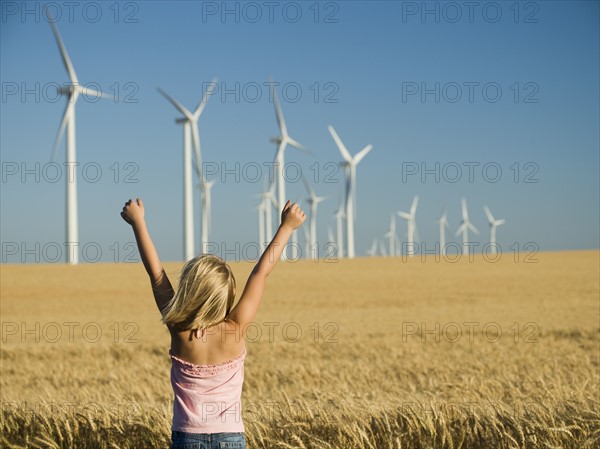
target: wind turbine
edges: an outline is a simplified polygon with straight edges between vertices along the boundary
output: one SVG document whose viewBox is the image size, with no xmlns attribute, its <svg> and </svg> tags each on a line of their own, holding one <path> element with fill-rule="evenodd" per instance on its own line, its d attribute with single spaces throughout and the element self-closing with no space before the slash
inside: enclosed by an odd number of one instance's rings
<svg viewBox="0 0 600 449">
<path fill-rule="evenodd" d="M 205 181 L 202 172 L 202 163 L 200 141 L 198 126 L 198 121 L 206 105 L 209 93 L 209 88 L 205 93 L 202 99 L 196 108 L 193 113 L 176 100 L 162 89 L 158 87 L 158 91 L 185 117 L 176 119 L 176 123 L 183 125 L 184 135 L 183 169 L 184 211 L 184 256 L 185 260 L 190 260 L 194 255 L 194 245 L 192 183 L 192 161 L 190 145 L 190 133 L 192 139 L 196 163 L 195 169 L 200 181 L 202 190 L 206 189 L 202 186 Z M 202 201 L 203 208 L 202 213 L 203 218 L 207 213 L 205 206 L 206 202 Z M 200 248 L 204 248 L 206 241 L 202 239 Z M 203 237 L 208 232 L 203 229 L 202 233 Z M 216 83 L 216 79 L 212 79 L 212 84 Z"/>
<path fill-rule="evenodd" d="M 259 231 L 259 236 L 258 241 L 261 252 L 264 251 L 265 239 L 265 203 L 266 202 L 262 201 L 256 206 L 258 211 Z"/>
<path fill-rule="evenodd" d="M 69 169 L 69 176 L 66 176 L 66 230 L 67 264 L 79 264 L 79 252 L 77 199 L 76 176 L 75 170 L 71 171 L 76 165 L 76 147 L 75 106 L 80 94 L 95 98 L 103 97 L 112 99 L 112 96 L 81 86 L 69 56 L 53 19 L 49 18 L 49 22 L 60 51 L 63 63 L 68 73 L 70 81 L 65 87 L 58 88 L 58 93 L 66 97 L 67 103 L 54 145 L 51 156 L 51 162 L 56 159 L 58 148 L 66 129 L 66 164 Z"/>
<path fill-rule="evenodd" d="M 490 226 L 490 236 L 491 254 L 497 254 L 496 245 L 496 228 L 501 225 L 507 221 L 504 219 L 498 219 L 500 220 L 495 219 L 490 210 L 487 206 L 484 206 L 484 210 L 488 219 Z"/>
<path fill-rule="evenodd" d="M 345 213 L 342 205 L 340 204 L 337 211 L 334 214 L 336 221 L 337 251 L 337 255 L 338 259 L 343 257 L 344 252 L 343 241 L 343 220 L 345 217 Z"/>
<path fill-rule="evenodd" d="M 311 250 L 310 243 L 311 240 L 310 233 L 306 226 L 303 226 L 302 228 L 304 236 L 304 245 L 305 257 L 303 258 L 309 259 L 310 257 Z"/>
<path fill-rule="evenodd" d="M 384 257 L 387 257 L 387 252 L 385 248 L 385 246 L 382 241 L 378 241 L 381 255 Z"/>
<path fill-rule="evenodd" d="M 447 219 L 447 214 L 445 210 L 444 211 L 438 221 L 439 226 L 440 242 L 440 253 L 443 257 L 446 253 L 446 249 L 445 230 L 449 227 Z"/>
<path fill-rule="evenodd" d="M 373 239 L 372 243 L 371 248 L 367 250 L 367 255 L 371 257 L 375 257 L 376 256 L 377 246 L 377 239 Z"/>
<path fill-rule="evenodd" d="M 332 126 L 329 124 L 328 129 L 334 140 L 344 160 L 346 179 L 346 233 L 348 258 L 355 258 L 354 233 L 354 212 L 356 201 L 355 197 L 356 181 L 356 167 L 360 162 L 372 148 L 372 145 L 368 145 L 361 150 L 353 157 L 351 155 Z"/>
<path fill-rule="evenodd" d="M 316 195 L 316 194 L 304 176 L 302 176 L 302 179 L 309 196 L 307 200 L 310 208 L 310 245 L 313 259 L 317 259 L 317 236 L 316 223 L 317 207 L 319 203 L 323 201 L 326 197 L 320 197 Z"/>
<path fill-rule="evenodd" d="M 271 138 L 271 142 L 276 143 L 278 146 L 275 157 L 274 166 L 277 182 L 278 203 L 282 208 L 286 201 L 284 171 L 285 149 L 288 144 L 299 150 L 309 153 L 305 147 L 289 136 L 277 95 L 276 95 L 273 82 L 270 80 L 271 95 L 273 99 L 275 108 L 276 116 L 281 135 L 278 137 Z M 296 246 L 294 243 L 296 240 L 296 231 L 294 231 L 291 238 L 292 258 L 295 258 Z M 284 257 L 284 252 L 281 256 Z"/>
<path fill-rule="evenodd" d="M 212 181 L 201 180 L 200 184 L 201 196 L 201 208 L 202 212 L 201 223 L 202 226 L 201 231 L 201 254 L 205 254 L 208 250 L 209 234 L 211 227 L 211 191 L 216 181 L 214 178 Z"/>
<path fill-rule="evenodd" d="M 390 224 L 390 228 L 389 230 L 384 236 L 388 238 L 389 240 L 389 252 L 390 256 L 395 256 L 396 254 L 395 246 L 396 240 L 396 223 L 395 216 L 392 212 L 391 217 Z"/>
<path fill-rule="evenodd" d="M 397 212 L 400 217 L 404 218 L 407 222 L 407 255 L 413 257 L 415 252 L 415 241 L 416 223 L 415 216 L 419 198 L 418 196 L 414 196 L 412 204 L 409 213 L 403 212 L 401 211 Z"/>
<path fill-rule="evenodd" d="M 480 233 L 477 229 L 469 220 L 468 216 L 467 203 L 465 198 L 461 198 L 462 214 L 462 222 L 456 233 L 456 237 L 462 232 L 463 240 L 463 255 L 469 255 L 468 240 L 468 231 L 469 229 L 473 232 L 478 235 Z"/>
</svg>

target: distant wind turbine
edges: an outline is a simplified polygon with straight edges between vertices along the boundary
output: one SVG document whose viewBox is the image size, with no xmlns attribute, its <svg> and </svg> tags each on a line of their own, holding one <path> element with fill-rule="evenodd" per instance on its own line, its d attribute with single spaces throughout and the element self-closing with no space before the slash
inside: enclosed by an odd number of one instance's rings
<svg viewBox="0 0 600 449">
<path fill-rule="evenodd" d="M 407 222 L 407 255 L 413 257 L 415 252 L 415 242 L 416 222 L 415 218 L 419 197 L 415 196 L 412 203 L 409 214 L 401 211 L 397 212 L 400 217 L 404 218 Z"/>
<path fill-rule="evenodd" d="M 55 161 L 59 147 L 66 129 L 66 164 L 70 170 L 76 166 L 76 147 L 75 106 L 80 94 L 93 98 L 113 98 L 112 96 L 81 86 L 79 82 L 72 63 L 53 19 L 49 18 L 49 22 L 60 51 L 63 62 L 71 81 L 65 86 L 58 89 L 58 94 L 66 96 L 67 104 L 54 144 L 50 161 Z M 66 182 L 66 240 L 65 244 L 67 249 L 66 259 L 68 264 L 79 264 L 79 251 L 77 198 L 76 175 L 74 169 L 71 176 L 65 176 Z"/>
<path fill-rule="evenodd" d="M 275 156 L 274 167 L 277 183 L 278 203 L 282 208 L 286 201 L 284 172 L 285 150 L 288 144 L 297 149 L 311 154 L 305 147 L 289 136 L 287 128 L 280 105 L 279 101 L 274 88 L 274 83 L 270 80 L 271 95 L 273 99 L 275 108 L 276 116 L 281 135 L 270 140 L 278 145 L 277 151 Z M 292 258 L 295 259 L 295 255 L 296 245 L 293 243 L 297 241 L 296 235 L 296 231 L 294 231 L 291 238 Z M 285 252 L 281 255 L 284 257 Z"/>
<path fill-rule="evenodd" d="M 495 219 L 490 210 L 487 206 L 484 206 L 484 210 L 488 219 L 490 226 L 490 236 L 491 254 L 497 254 L 496 241 L 496 228 L 501 225 L 507 221 L 504 219 L 498 219 L 500 220 Z"/>
<path fill-rule="evenodd" d="M 390 224 L 390 228 L 389 230 L 384 236 L 389 239 L 389 252 L 390 256 L 395 256 L 396 254 L 395 246 L 396 240 L 396 225 L 395 214 L 391 214 Z"/>
<path fill-rule="evenodd" d="M 469 221 L 466 198 L 461 198 L 462 214 L 462 222 L 456 233 L 456 237 L 462 233 L 463 241 L 463 255 L 469 255 L 469 246 L 468 233 L 469 229 L 477 235 L 480 233 L 475 226 Z"/>
<path fill-rule="evenodd" d="M 336 219 L 337 254 L 338 259 L 343 257 L 344 253 L 343 236 L 343 219 L 345 218 L 345 214 L 343 206 L 341 203 L 334 215 Z"/>
<path fill-rule="evenodd" d="M 343 165 L 345 166 L 346 182 L 346 193 L 345 197 L 346 201 L 345 209 L 346 219 L 346 228 L 347 248 L 348 258 L 355 258 L 354 225 L 355 217 L 354 212 L 356 201 L 356 168 L 360 161 L 372 150 L 372 145 L 367 145 L 353 157 L 349 152 L 332 126 L 329 124 L 328 129 L 334 140 L 344 160 Z"/>
<path fill-rule="evenodd" d="M 371 257 L 375 257 L 376 256 L 377 246 L 377 239 L 373 239 L 371 247 L 367 251 L 367 255 Z"/>
<path fill-rule="evenodd" d="M 209 93 L 208 89 L 193 113 L 176 100 L 162 89 L 158 87 L 158 91 L 185 117 L 176 119 L 176 123 L 183 125 L 184 134 L 183 175 L 184 203 L 184 256 L 185 260 L 190 260 L 194 255 L 193 205 L 192 178 L 192 159 L 190 145 L 190 132 L 192 139 L 196 164 L 194 168 L 199 178 L 201 184 L 201 190 L 206 192 L 206 186 L 202 186 L 206 181 L 203 176 L 202 169 L 202 162 L 200 140 L 198 128 L 198 121 L 206 105 Z M 207 235 L 208 229 L 202 231 L 201 251 L 203 252 L 208 239 Z M 209 212 L 205 209 L 206 201 L 202 201 L 203 208 L 202 212 L 202 218 L 206 216 Z M 212 79 L 212 84 L 216 83 L 216 79 Z M 208 221 L 203 218 L 203 223 Z"/>
<path fill-rule="evenodd" d="M 302 179 L 309 196 L 307 200 L 310 208 L 310 235 L 310 246 L 313 259 L 317 259 L 317 232 L 316 225 L 317 207 L 319 203 L 323 201 L 326 197 L 320 197 L 316 195 L 316 194 L 304 176 L 302 176 Z"/>
<path fill-rule="evenodd" d="M 449 227 L 447 219 L 447 214 L 445 210 L 444 211 L 438 221 L 439 226 L 440 244 L 440 253 L 442 256 L 446 254 L 446 241 L 445 237 L 446 229 L 447 228 Z"/>
</svg>

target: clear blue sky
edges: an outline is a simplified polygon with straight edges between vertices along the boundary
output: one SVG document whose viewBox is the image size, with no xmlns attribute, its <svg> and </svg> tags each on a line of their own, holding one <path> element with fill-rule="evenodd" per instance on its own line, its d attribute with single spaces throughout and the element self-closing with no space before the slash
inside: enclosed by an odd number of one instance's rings
<svg viewBox="0 0 600 449">
<path fill-rule="evenodd" d="M 504 250 L 516 243 L 534 242 L 543 250 L 599 248 L 599 2 L 480 2 L 471 12 L 462 2 L 426 4 L 434 13 L 422 14 L 422 2 L 296 2 L 274 2 L 272 23 L 264 3 L 226 3 L 240 14 L 221 15 L 222 2 L 122 2 L 117 11 L 113 3 L 76 2 L 70 18 L 68 5 L 57 2 L 61 15 L 57 24 L 81 82 L 112 94 L 119 85 L 120 101 L 77 102 L 77 150 L 80 167 L 88 164 L 88 179 L 96 177 L 95 167 L 103 169 L 97 182 L 86 182 L 78 170 L 80 243 L 98 242 L 105 261 L 115 257 L 114 242 L 122 249 L 117 260 L 123 260 L 133 236 L 118 214 L 128 197 L 143 197 L 149 227 L 161 256 L 166 260 L 182 259 L 182 131 L 173 121 L 179 115 L 155 89 L 160 86 L 189 108 L 194 108 L 202 96 L 202 84 L 218 76 L 220 89 L 238 90 L 240 96 L 213 94 L 200 120 L 203 159 L 217 168 L 249 167 L 239 180 L 219 172 L 213 192 L 213 240 L 230 249 L 257 240 L 256 194 L 262 191 L 264 176 L 254 183 L 252 165 L 272 162 L 276 147 L 268 139 L 278 133 L 273 107 L 264 84 L 270 76 L 288 88 L 281 104 L 291 135 L 315 153 L 312 157 L 288 148 L 286 161 L 297 163 L 311 178 L 316 192 L 329 198 L 318 207 L 318 238 L 323 243 L 343 189 L 341 172 L 324 179 L 341 157 L 326 128 L 331 123 L 353 154 L 369 143 L 375 147 L 358 167 L 356 241 L 358 256 L 387 231 L 391 211 L 408 210 L 414 194 L 420 195 L 417 223 L 421 240 L 432 245 L 438 240 L 436 219 L 447 206 L 452 242 L 460 221 L 460 197 L 467 197 L 471 220 L 482 233 L 473 240 L 484 243 L 490 238 L 483 205 L 508 222 L 498 230 L 498 241 Z M 47 164 L 64 107 L 53 86 L 68 80 L 41 3 L 3 1 L 0 37 L 2 93 L 1 112 L 2 187 L 1 196 L 1 240 L 34 247 L 34 243 L 63 242 L 65 222 L 65 181 L 48 182 L 55 174 Z M 439 169 L 440 179 L 406 174 L 410 163 Z M 301 181 L 286 185 L 291 199 L 307 198 Z M 40 182 L 30 173 L 22 183 L 21 169 L 38 170 Z M 123 182 L 135 166 L 137 183 Z M 405 237 L 405 223 L 398 219 L 398 236 Z M 467 163 L 477 164 L 470 183 Z M 433 92 L 421 97 L 422 88 L 435 92 L 437 82 L 440 99 Z M 2 254 L 8 262 L 19 262 L 20 255 L 6 257 Z M 198 200 L 196 196 L 196 228 L 199 224 Z M 57 162 L 64 162 L 64 145 Z M 493 183 L 498 166 L 503 172 Z M 303 93 L 294 100 L 297 85 Z"/>
</svg>

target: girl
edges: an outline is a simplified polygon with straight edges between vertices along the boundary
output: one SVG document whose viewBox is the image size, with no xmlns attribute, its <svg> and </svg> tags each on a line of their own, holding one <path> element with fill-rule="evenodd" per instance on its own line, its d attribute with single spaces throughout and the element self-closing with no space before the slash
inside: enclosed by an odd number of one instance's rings
<svg viewBox="0 0 600 449">
<path fill-rule="evenodd" d="M 246 354 L 245 341 L 245 328 L 255 317 L 263 295 L 267 277 L 276 265 L 290 236 L 307 218 L 297 204 L 288 201 L 283 209 L 279 228 L 251 273 L 238 303 L 234 306 L 236 283 L 230 267 L 221 259 L 213 255 L 203 255 L 189 260 L 182 268 L 177 293 L 173 288 L 161 264 L 145 223 L 142 199 L 126 201 L 121 213 L 122 218 L 132 226 L 143 263 L 149 276 L 156 304 L 171 335 L 170 357 L 171 361 L 171 382 L 174 394 L 171 449 L 246 448 L 240 401 L 244 374 L 243 367 Z"/>
</svg>

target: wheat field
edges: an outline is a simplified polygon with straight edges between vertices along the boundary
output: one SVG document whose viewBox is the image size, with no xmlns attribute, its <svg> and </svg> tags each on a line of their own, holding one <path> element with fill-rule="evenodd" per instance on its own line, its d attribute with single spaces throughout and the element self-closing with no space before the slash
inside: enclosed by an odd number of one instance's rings
<svg viewBox="0 0 600 449">
<path fill-rule="evenodd" d="M 478 257 L 450 262 L 436 259 L 362 258 L 332 262 L 299 261 L 281 263 L 270 277 L 262 308 L 249 334 L 243 395 L 243 414 L 249 448 L 330 448 L 355 449 L 562 448 L 600 448 L 600 320 L 599 251 L 538 253 L 532 261 L 506 254 L 495 264 Z M 172 394 L 169 378 L 168 333 L 160 324 L 143 267 L 136 263 L 72 265 L 1 265 L 1 447 L 12 448 L 165 448 L 169 446 Z M 240 292 L 252 263 L 231 263 Z M 174 283 L 182 264 L 168 262 L 165 266 Z"/>
</svg>

